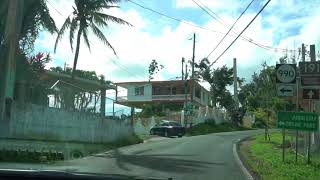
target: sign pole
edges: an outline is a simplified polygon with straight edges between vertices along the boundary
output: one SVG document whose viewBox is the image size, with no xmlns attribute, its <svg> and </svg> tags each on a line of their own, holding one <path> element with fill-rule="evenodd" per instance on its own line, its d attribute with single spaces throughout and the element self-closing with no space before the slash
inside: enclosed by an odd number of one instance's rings
<svg viewBox="0 0 320 180">
<path fill-rule="evenodd" d="M 307 163 L 310 164 L 310 155 L 311 149 L 310 151 L 311 145 L 311 134 L 309 130 L 308 135 L 308 141 L 307 156 Z M 312 112 L 312 106 L 311 108 L 312 104 L 312 99 L 310 99 L 309 102 L 309 112 Z"/>
<path fill-rule="evenodd" d="M 282 159 L 284 163 L 285 159 L 285 128 L 282 129 L 283 141 L 282 146 L 283 150 L 282 153 Z"/>
<path fill-rule="evenodd" d="M 299 112 L 299 81 L 297 76 L 296 87 L 296 111 Z M 295 146 L 295 161 L 297 164 L 298 160 L 298 138 L 299 134 L 297 129 L 296 131 Z"/>
<path fill-rule="evenodd" d="M 284 163 L 285 159 L 285 128 L 283 128 L 282 131 L 283 140 L 282 143 L 282 160 Z M 286 109 L 286 104 L 284 110 L 285 112 L 287 108 Z"/>
</svg>

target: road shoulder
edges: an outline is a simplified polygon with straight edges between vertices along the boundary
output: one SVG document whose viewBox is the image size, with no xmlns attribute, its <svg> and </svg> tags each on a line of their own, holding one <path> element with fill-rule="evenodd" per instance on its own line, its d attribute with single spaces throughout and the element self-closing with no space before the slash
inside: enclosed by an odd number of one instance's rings
<svg viewBox="0 0 320 180">
<path fill-rule="evenodd" d="M 245 157 L 244 159 L 243 154 L 240 153 L 240 147 L 244 145 L 244 143 L 248 143 L 252 137 L 248 137 L 243 139 L 240 140 L 240 139 L 235 143 L 233 145 L 233 154 L 237 163 L 240 167 L 243 173 L 246 178 L 246 179 L 251 180 L 260 179 L 258 175 L 254 172 L 252 170 L 249 165 L 245 162 Z"/>
</svg>

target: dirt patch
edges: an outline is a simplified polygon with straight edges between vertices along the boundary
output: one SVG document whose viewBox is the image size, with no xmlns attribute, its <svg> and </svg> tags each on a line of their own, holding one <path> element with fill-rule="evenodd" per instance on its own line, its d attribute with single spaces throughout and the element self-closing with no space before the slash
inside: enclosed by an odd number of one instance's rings
<svg viewBox="0 0 320 180">
<path fill-rule="evenodd" d="M 243 163 L 243 164 L 250 173 L 255 180 L 260 180 L 262 179 L 260 175 L 252 169 L 249 163 L 248 164 L 248 159 L 255 161 L 255 164 L 259 164 L 263 162 L 259 162 L 259 160 L 257 160 L 251 152 L 250 150 L 250 146 L 254 139 L 255 138 L 248 138 L 248 139 L 241 141 L 238 145 L 238 152 L 240 159 Z"/>
</svg>

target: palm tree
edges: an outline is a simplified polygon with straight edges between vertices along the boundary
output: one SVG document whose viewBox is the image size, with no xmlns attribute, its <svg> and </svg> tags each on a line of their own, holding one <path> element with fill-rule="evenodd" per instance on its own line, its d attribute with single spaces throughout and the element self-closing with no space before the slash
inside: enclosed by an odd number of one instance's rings
<svg viewBox="0 0 320 180">
<path fill-rule="evenodd" d="M 78 59 L 81 37 L 82 35 L 85 43 L 90 51 L 90 43 L 88 37 L 88 33 L 89 27 L 95 35 L 106 45 L 113 50 L 114 54 L 117 55 L 114 49 L 102 32 L 98 27 L 108 27 L 108 20 L 119 24 L 123 24 L 131 26 L 131 24 L 119 18 L 100 12 L 105 9 L 115 8 L 120 7 L 113 4 L 120 2 L 122 0 L 75 0 L 76 7 L 73 7 L 74 11 L 73 11 L 72 15 L 68 16 L 58 33 L 58 35 L 55 44 L 54 50 L 56 53 L 57 44 L 69 27 L 70 33 L 69 37 L 71 49 L 73 52 L 73 44 L 74 36 L 76 29 L 78 30 L 77 34 L 77 38 L 76 47 L 73 65 L 72 78 L 74 77 Z"/>
<path fill-rule="evenodd" d="M 54 21 L 50 15 L 49 10 L 44 0 L 29 0 L 24 2 L 23 10 L 22 23 L 21 30 L 19 34 L 20 49 L 25 53 L 28 54 L 24 49 L 28 48 L 33 51 L 33 45 L 35 40 L 38 36 L 40 31 L 43 30 L 39 27 L 41 27 L 52 34 L 57 31 L 57 29 Z M 6 23 L 9 0 L 0 0 L 0 46 L 4 40 L 4 32 Z"/>
</svg>

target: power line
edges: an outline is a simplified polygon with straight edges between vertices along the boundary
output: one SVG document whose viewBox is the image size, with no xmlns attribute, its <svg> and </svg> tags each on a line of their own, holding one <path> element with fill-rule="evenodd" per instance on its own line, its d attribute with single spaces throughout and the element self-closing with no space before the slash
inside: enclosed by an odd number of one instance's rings
<svg viewBox="0 0 320 180">
<path fill-rule="evenodd" d="M 65 16 L 61 15 L 63 14 L 59 12 L 49 1 L 50 0 L 46 0 L 47 3 L 59 14 L 63 17 Z"/>
<path fill-rule="evenodd" d="M 142 75 L 138 74 L 138 75 L 131 72 L 124 66 L 121 65 L 115 62 L 117 61 L 113 60 L 112 61 L 114 65 L 115 65 L 129 74 L 138 78 L 146 79 L 144 78 L 147 78 Z"/>
<path fill-rule="evenodd" d="M 218 43 L 214 48 L 209 54 L 207 57 L 207 58 L 216 50 L 226 37 L 238 21 L 247 10 L 255 0 L 252 0 L 247 6 L 244 10 L 232 25 L 227 32 Z M 211 14 L 205 9 L 201 6 L 194 0 L 191 0 L 195 3 L 202 9 L 206 12 L 211 16 Z"/>
<path fill-rule="evenodd" d="M 170 16 L 158 11 L 152 9 L 144 6 L 131 0 L 127 0 L 130 2 L 135 5 L 152 12 L 165 17 L 169 19 L 174 20 L 178 22 L 180 22 L 188 25 L 191 26 L 205 30 L 218 33 L 223 33 L 221 32 L 210 29 L 200 26 L 187 22 L 184 20 L 174 17 Z"/>
<path fill-rule="evenodd" d="M 264 9 L 269 3 L 272 0 L 268 0 L 265 4 L 255 16 L 249 23 L 240 33 L 231 43 L 218 57 L 217 59 L 216 57 L 216 60 L 212 62 L 209 66 L 210 67 L 216 62 L 217 62 L 224 53 L 228 50 L 241 35 L 252 23 L 256 18 Z"/>
<path fill-rule="evenodd" d="M 194 2 L 209 15 L 214 19 L 218 21 L 219 23 L 228 28 L 231 26 L 229 25 L 227 24 L 229 23 L 224 22 L 224 21 L 218 14 L 213 11 L 207 6 L 199 0 L 198 1 L 198 3 L 197 3 L 193 0 L 192 1 Z M 264 45 L 260 43 L 256 42 L 251 38 L 247 36 L 243 35 L 239 37 L 243 38 L 242 39 L 257 46 L 266 50 L 271 50 L 275 52 L 282 51 L 282 52 L 286 52 L 288 51 L 287 49 L 271 47 L 271 46 Z M 230 31 L 237 35 L 239 34 L 236 31 L 232 30 Z M 217 17 L 215 17 L 211 14 L 213 14 Z M 296 51 L 294 50 L 288 50 L 291 51 Z M 251 1 L 250 5 L 252 3 Z M 199 5 L 200 3 L 201 5 L 201 6 Z M 229 36 L 231 36 L 230 34 Z M 202 6 L 204 7 L 201 7 Z M 208 12 L 209 11 L 211 12 Z"/>
<path fill-rule="evenodd" d="M 150 8 L 140 4 L 131 0 L 129 0 L 127 1 L 139 7 L 149 11 L 167 18 L 172 20 L 186 24 L 200 29 L 212 32 L 221 34 L 225 34 L 225 33 L 207 28 L 202 26 L 195 25 L 191 23 L 186 22 L 185 20 L 170 16 L 163 13 Z M 253 41 L 251 38 L 247 38 L 242 37 L 242 39 L 248 42 L 266 50 L 277 52 L 280 51 L 287 51 L 286 49 L 278 48 L 270 47 L 272 46 L 263 45 Z M 236 37 L 237 34 L 236 32 L 232 31 L 235 35 L 230 35 L 230 34 L 227 36 Z M 216 13 L 215 14 L 218 18 L 215 19 L 221 19 Z M 220 23 L 225 25 L 226 27 L 226 24 L 218 20 Z"/>
</svg>

